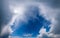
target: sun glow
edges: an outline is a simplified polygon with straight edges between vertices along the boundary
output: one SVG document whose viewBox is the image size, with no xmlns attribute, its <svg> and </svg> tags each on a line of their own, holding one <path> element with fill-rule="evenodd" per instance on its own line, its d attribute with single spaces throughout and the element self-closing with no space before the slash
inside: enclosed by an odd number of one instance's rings
<svg viewBox="0 0 60 38">
<path fill-rule="evenodd" d="M 18 7 L 14 8 L 13 12 L 16 14 L 23 15 L 24 13 L 24 8 L 22 7 Z"/>
</svg>

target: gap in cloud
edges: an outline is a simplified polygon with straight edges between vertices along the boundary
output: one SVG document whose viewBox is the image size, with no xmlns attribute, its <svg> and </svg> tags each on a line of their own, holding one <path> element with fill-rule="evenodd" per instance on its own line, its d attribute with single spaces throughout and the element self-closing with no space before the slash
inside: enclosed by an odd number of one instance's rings
<svg viewBox="0 0 60 38">
<path fill-rule="evenodd" d="M 26 8 L 28 10 L 25 11 L 26 13 L 25 17 L 26 15 L 26 19 L 24 19 L 28 21 L 27 24 L 23 21 L 22 20 L 21 22 L 19 18 L 19 23 L 18 26 L 20 26 L 15 28 L 17 28 L 12 34 L 12 36 L 23 36 L 25 34 L 32 34 L 32 36 L 37 36 L 39 33 L 40 29 L 44 26 L 44 29 L 45 27 L 48 33 L 48 29 L 49 27 L 48 26 L 50 25 L 50 21 L 47 20 L 43 17 L 39 15 L 40 12 L 38 11 L 40 11 L 38 6 L 33 6 L 35 5 L 31 6 L 31 5 Z"/>
</svg>

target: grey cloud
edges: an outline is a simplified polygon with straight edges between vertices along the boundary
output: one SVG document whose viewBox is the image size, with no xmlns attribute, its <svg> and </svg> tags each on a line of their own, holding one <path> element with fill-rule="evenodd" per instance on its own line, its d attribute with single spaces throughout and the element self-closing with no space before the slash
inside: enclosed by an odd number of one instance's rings
<svg viewBox="0 0 60 38">
<path fill-rule="evenodd" d="M 47 38 L 49 37 L 45 34 L 43 34 L 41 38 Z"/>
<path fill-rule="evenodd" d="M 6 27 L 7 25 L 11 19 L 12 17 L 12 13 L 10 11 L 9 7 L 9 3 L 8 2 L 10 1 L 6 0 L 1 0 L 1 4 L 0 5 L 1 5 L 0 9 L 1 7 L 0 12 L 0 18 L 1 16 L 0 23 L 0 28 L 1 26 L 0 30 L 0 34 L 1 34 L 3 29 L 4 29 L 5 25 Z M 5 34 L 1 36 L 0 37 L 3 38 L 8 38 L 6 37 L 10 34 L 8 33 L 6 34 Z M 8 32 L 8 30 L 6 28 L 6 32 Z M 5 33 L 5 31 L 3 32 Z"/>
<path fill-rule="evenodd" d="M 58 8 L 60 8 L 60 0 L 12 0 L 16 3 L 20 2 L 18 3 L 23 2 L 40 2 L 41 4 L 41 2 L 46 4 L 48 6 L 55 9 L 56 8 L 60 9 Z"/>
<path fill-rule="evenodd" d="M 38 2 L 43 2 L 43 3 L 46 3 L 48 6 L 55 9 L 55 8 L 60 8 L 60 0 L 38 0 Z M 37 0 L 36 0 L 37 1 Z"/>
<path fill-rule="evenodd" d="M 10 20 L 12 16 L 12 13 L 10 12 L 9 5 L 7 0 L 4 1 L 2 0 L 1 7 L 1 14 L 0 12 L 1 16 L 1 26 L 3 24 L 7 24 Z"/>
<path fill-rule="evenodd" d="M 57 18 L 55 18 L 57 23 L 55 25 L 53 28 L 52 32 L 55 34 L 60 34 L 60 19 L 59 15 L 60 17 L 60 12 L 59 12 L 56 17 Z"/>
<path fill-rule="evenodd" d="M 43 33 L 42 37 L 44 38 L 43 36 L 49 37 L 48 38 L 60 38 L 59 36 L 60 36 L 60 0 L 53 0 L 53 1 L 45 1 L 46 4 L 46 6 L 48 9 L 45 9 L 45 12 L 47 12 L 46 14 L 48 16 L 48 18 L 51 17 L 51 19 L 54 18 L 55 20 L 53 20 L 54 22 L 53 22 L 53 26 L 51 26 L 53 28 L 50 30 L 51 31 L 48 35 L 44 35 Z M 49 36 L 51 33 L 54 34 L 52 36 Z M 46 10 L 48 10 L 46 11 Z M 44 2 L 43 3 L 44 3 Z M 48 12 L 47 11 L 48 11 Z M 56 37 L 55 37 L 56 36 Z"/>
</svg>

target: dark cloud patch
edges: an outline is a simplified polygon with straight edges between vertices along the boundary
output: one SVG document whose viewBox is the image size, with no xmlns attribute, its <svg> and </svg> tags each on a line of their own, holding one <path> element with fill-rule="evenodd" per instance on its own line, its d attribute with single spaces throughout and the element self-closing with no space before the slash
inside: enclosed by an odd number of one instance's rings
<svg viewBox="0 0 60 38">
<path fill-rule="evenodd" d="M 9 38 L 9 34 L 4 34 L 6 35 L 0 36 L 0 38 Z"/>
<path fill-rule="evenodd" d="M 56 19 L 56 23 L 57 22 L 53 28 L 52 32 L 55 34 L 58 34 L 59 36 L 60 32 L 60 16 L 59 18 L 60 14 L 60 13 L 58 13 L 55 19 Z"/>
<path fill-rule="evenodd" d="M 18 3 L 19 2 L 27 2 L 25 1 L 32 2 L 41 2 L 39 3 L 43 2 L 41 3 L 46 3 L 47 6 L 54 8 L 60 8 L 60 0 L 16 0 L 14 1 Z"/>
<path fill-rule="evenodd" d="M 12 13 L 10 11 L 8 1 L 4 1 L 2 0 L 1 7 L 1 13 L 0 11 L 1 17 L 1 25 L 4 24 L 8 24 L 8 23 L 10 20 L 12 16 Z"/>
<path fill-rule="evenodd" d="M 41 38 L 50 38 L 45 34 L 43 34 Z"/>
<path fill-rule="evenodd" d="M 60 0 L 36 0 L 37 2 L 41 2 L 46 3 L 49 7 L 56 8 L 60 8 Z"/>
<path fill-rule="evenodd" d="M 7 38 L 9 34 L 10 33 L 5 34 L 5 35 L 1 34 L 4 27 L 7 26 L 7 25 L 11 19 L 12 17 L 12 13 L 10 12 L 8 0 L 1 0 L 0 2 L 1 2 L 0 6 L 1 4 L 0 11 L 0 28 L 1 26 L 0 31 L 1 36 L 2 35 L 1 38 Z M 6 28 L 6 30 L 7 30 L 7 29 Z"/>
<path fill-rule="evenodd" d="M 60 8 L 60 0 L 54 0 L 52 6 L 55 8 Z"/>
<path fill-rule="evenodd" d="M 48 0 L 48 5 L 52 7 L 53 8 L 60 8 L 60 0 L 50 0 L 49 2 Z"/>
</svg>

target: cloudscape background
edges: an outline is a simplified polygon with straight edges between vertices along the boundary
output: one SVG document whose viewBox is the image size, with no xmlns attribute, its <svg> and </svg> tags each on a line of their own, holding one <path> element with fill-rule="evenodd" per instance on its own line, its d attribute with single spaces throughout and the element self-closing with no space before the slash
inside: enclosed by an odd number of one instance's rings
<svg viewBox="0 0 60 38">
<path fill-rule="evenodd" d="M 22 38 L 26 37 L 26 38 L 30 37 L 39 38 L 60 38 L 60 0 L 1 0 L 0 5 L 0 27 L 1 25 L 0 29 L 1 27 L 0 32 L 0 38 L 18 38 L 22 37 Z"/>
</svg>

